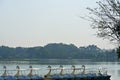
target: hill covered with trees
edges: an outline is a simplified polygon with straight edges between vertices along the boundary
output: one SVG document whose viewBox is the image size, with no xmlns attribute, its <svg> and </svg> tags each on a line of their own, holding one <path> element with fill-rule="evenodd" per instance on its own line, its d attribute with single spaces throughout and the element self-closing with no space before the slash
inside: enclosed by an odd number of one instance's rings
<svg viewBox="0 0 120 80">
<path fill-rule="evenodd" d="M 53 43 L 49 44 L 43 47 L 41 46 L 35 47 L 31 47 L 27 48 L 21 47 L 12 48 L 7 46 L 0 46 L 0 58 L 1 60 L 12 59 L 16 60 L 19 59 L 89 59 L 95 61 L 116 61 L 117 59 L 117 55 L 115 51 L 116 50 L 106 50 L 101 49 L 94 45 L 90 45 L 86 47 L 79 47 L 79 48 L 72 44 L 67 45 L 69 44 L 57 43 Z"/>
</svg>

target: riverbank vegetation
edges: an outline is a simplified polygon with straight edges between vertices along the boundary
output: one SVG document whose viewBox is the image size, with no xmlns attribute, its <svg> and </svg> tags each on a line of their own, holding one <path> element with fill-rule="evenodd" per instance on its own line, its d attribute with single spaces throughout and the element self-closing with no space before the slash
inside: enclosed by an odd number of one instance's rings
<svg viewBox="0 0 120 80">
<path fill-rule="evenodd" d="M 117 50 L 118 58 L 120 58 L 120 0 L 101 0 L 96 2 L 98 6 L 99 7 L 91 8 L 88 7 L 87 9 L 91 12 L 88 13 L 90 13 L 88 19 L 91 23 L 92 27 L 92 28 L 97 30 L 97 36 L 98 36 L 104 39 L 107 39 L 115 43 L 115 45 L 116 43 L 118 47 Z"/>
<path fill-rule="evenodd" d="M 3 60 L 27 60 L 31 59 L 32 60 L 47 59 L 84 59 L 96 61 L 117 61 L 117 54 L 115 50 L 114 49 L 110 50 L 101 49 L 99 48 L 95 45 L 91 45 L 84 47 L 79 47 L 79 48 L 72 44 L 67 45 L 69 44 L 57 43 L 53 43 L 49 44 L 43 47 L 42 46 L 34 47 L 27 47 L 29 48 L 22 47 L 18 47 L 14 48 L 6 46 L 0 46 L 0 59 Z"/>
</svg>

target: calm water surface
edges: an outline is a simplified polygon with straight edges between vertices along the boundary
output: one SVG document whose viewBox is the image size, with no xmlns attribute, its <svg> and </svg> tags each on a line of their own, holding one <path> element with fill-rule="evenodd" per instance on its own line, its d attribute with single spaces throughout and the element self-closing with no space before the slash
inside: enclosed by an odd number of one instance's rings
<svg viewBox="0 0 120 80">
<path fill-rule="evenodd" d="M 109 75 L 111 75 L 111 80 L 120 80 L 120 62 L 92 62 L 77 60 L 55 60 L 51 59 L 53 60 L 48 60 L 32 61 L 0 61 L 0 69 L 3 69 L 3 66 L 6 65 L 7 67 L 7 69 L 15 69 L 16 67 L 16 65 L 18 65 L 22 68 L 25 69 L 29 69 L 27 68 L 31 65 L 35 68 L 41 68 L 40 73 L 44 75 L 45 74 L 49 71 L 47 71 L 47 66 L 50 65 L 53 67 L 57 67 L 56 68 L 60 66 L 58 65 L 62 65 L 66 68 L 71 68 L 71 65 L 75 65 L 77 67 L 81 67 L 81 65 L 85 65 L 87 70 L 88 68 L 90 72 L 91 71 L 96 71 L 100 68 L 106 68 L 108 72 Z M 2 72 L 0 73 L 1 75 L 2 73 Z"/>
</svg>

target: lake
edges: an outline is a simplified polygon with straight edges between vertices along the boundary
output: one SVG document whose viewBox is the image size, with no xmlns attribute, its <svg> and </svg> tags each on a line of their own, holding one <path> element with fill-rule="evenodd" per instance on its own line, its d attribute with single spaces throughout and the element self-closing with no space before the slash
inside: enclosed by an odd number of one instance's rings
<svg viewBox="0 0 120 80">
<path fill-rule="evenodd" d="M 28 69 L 31 64 L 34 68 L 40 68 L 41 70 L 40 74 L 41 72 L 41 74 L 45 74 L 49 71 L 47 71 L 47 66 L 50 65 L 55 68 L 60 67 L 58 66 L 62 65 L 66 68 L 71 68 L 71 65 L 75 65 L 77 67 L 82 67 L 80 66 L 85 65 L 87 70 L 88 68 L 91 72 L 93 69 L 93 71 L 97 70 L 96 71 L 100 68 L 103 69 L 101 68 L 106 68 L 107 70 L 107 72 L 110 76 L 111 74 L 111 80 L 119 80 L 120 78 L 120 62 L 92 62 L 88 60 L 84 60 L 74 59 L 70 60 L 72 59 L 65 59 L 59 60 L 61 59 L 57 60 L 59 59 L 50 59 L 44 60 L 46 59 L 42 59 L 40 60 L 35 61 L 37 60 L 32 61 L 34 60 L 31 60 L 27 61 L 29 60 L 23 61 L 0 61 L 0 70 L 3 69 L 4 64 L 7 68 L 8 69 L 16 69 L 17 64 L 18 65 L 21 67 L 19 68 Z M 2 74 L 1 72 L 0 74 Z"/>
</svg>

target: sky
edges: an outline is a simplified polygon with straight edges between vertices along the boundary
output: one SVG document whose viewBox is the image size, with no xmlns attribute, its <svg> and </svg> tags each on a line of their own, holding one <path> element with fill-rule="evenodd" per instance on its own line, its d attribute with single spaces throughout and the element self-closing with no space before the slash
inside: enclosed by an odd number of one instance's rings
<svg viewBox="0 0 120 80">
<path fill-rule="evenodd" d="M 115 45 L 111 43 L 107 40 L 104 40 L 100 38 L 96 37 L 96 30 L 93 30 L 90 25 L 90 22 L 87 21 L 80 18 L 80 16 L 83 16 L 88 15 L 88 11 L 87 11 L 86 7 L 90 7 L 93 8 L 97 6 L 95 2 L 99 0 L 0 0 L 0 46 L 5 45 L 5 46 L 16 47 L 26 47 L 43 46 L 47 45 L 49 43 L 58 43 L 73 44 L 77 46 L 78 47 L 82 46 L 86 46 L 94 44 L 103 49 L 111 49 L 115 47 Z"/>
</svg>

